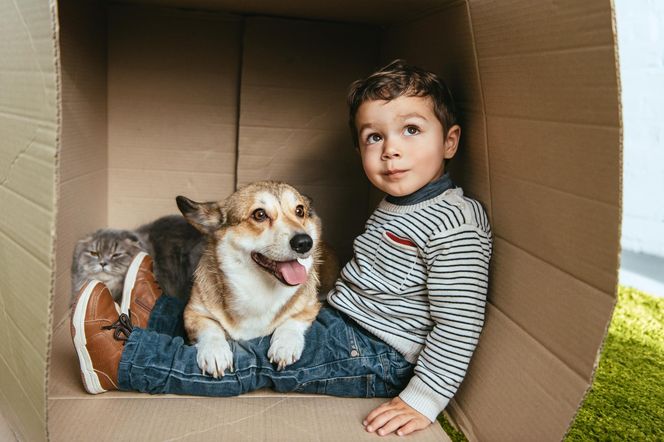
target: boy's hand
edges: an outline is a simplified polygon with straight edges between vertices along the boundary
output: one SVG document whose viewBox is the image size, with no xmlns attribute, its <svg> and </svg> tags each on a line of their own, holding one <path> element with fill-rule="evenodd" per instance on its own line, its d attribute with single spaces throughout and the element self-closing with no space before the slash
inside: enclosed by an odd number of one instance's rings
<svg viewBox="0 0 664 442">
<path fill-rule="evenodd" d="M 378 435 L 383 436 L 395 432 L 400 437 L 425 428 L 431 424 L 430 420 L 407 404 L 397 396 L 388 402 L 384 403 L 368 414 L 363 423 L 367 432 L 377 432 Z"/>
</svg>

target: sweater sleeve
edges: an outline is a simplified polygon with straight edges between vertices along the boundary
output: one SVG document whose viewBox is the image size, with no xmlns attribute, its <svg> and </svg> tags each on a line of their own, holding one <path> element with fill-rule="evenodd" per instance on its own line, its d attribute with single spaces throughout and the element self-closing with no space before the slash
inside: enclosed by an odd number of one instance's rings
<svg viewBox="0 0 664 442">
<path fill-rule="evenodd" d="M 472 355 L 477 345 L 484 321 L 484 315 L 488 285 L 489 262 L 491 254 L 491 233 L 470 225 L 463 225 L 457 229 L 441 232 L 432 238 L 425 253 L 428 269 L 427 283 L 430 316 L 434 324 L 426 339 L 424 346 L 417 360 L 413 378 L 399 396 L 406 403 L 427 417 L 433 422 L 454 395 L 464 378 Z"/>
</svg>

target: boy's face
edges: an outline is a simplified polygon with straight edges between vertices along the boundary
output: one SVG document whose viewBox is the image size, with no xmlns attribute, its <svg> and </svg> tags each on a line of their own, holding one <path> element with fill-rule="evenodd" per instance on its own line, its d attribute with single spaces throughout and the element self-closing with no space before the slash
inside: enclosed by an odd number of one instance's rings
<svg viewBox="0 0 664 442">
<path fill-rule="evenodd" d="M 404 196 L 412 193 L 442 176 L 444 169 L 444 159 L 452 158 L 456 152 L 461 128 L 455 125 L 449 131 L 446 139 L 442 125 L 434 113 L 433 104 L 430 98 L 401 96 L 390 101 L 381 100 L 367 101 L 359 106 L 356 116 L 356 126 L 358 130 L 359 148 L 365 173 L 371 182 L 379 189 L 392 196 Z"/>
</svg>

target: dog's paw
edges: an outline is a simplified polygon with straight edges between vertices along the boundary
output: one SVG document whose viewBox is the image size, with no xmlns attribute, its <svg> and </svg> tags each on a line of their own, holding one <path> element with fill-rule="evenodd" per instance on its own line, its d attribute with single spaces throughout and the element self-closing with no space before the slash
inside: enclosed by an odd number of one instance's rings
<svg viewBox="0 0 664 442">
<path fill-rule="evenodd" d="M 300 359 L 304 346 L 304 338 L 303 333 L 291 330 L 285 331 L 281 331 L 277 330 L 273 335 L 268 353 L 268 357 L 271 363 L 277 364 L 277 371 L 283 370 L 286 366 L 294 363 Z"/>
<path fill-rule="evenodd" d="M 233 371 L 233 354 L 228 343 L 224 337 L 216 336 L 208 336 L 196 342 L 197 352 L 197 362 L 203 373 L 207 373 L 213 376 L 214 378 L 223 377 L 227 369 Z"/>
</svg>

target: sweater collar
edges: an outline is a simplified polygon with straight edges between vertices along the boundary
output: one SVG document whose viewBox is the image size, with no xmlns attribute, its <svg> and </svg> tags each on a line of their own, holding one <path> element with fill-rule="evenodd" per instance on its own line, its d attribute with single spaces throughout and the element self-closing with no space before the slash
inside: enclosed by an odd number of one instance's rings
<svg viewBox="0 0 664 442">
<path fill-rule="evenodd" d="M 436 180 L 431 182 L 414 192 L 408 195 L 396 197 L 388 194 L 385 198 L 385 200 L 390 203 L 399 206 L 405 206 L 419 203 L 435 197 L 443 193 L 447 190 L 456 187 L 453 183 L 448 173 L 446 173 Z"/>
</svg>

